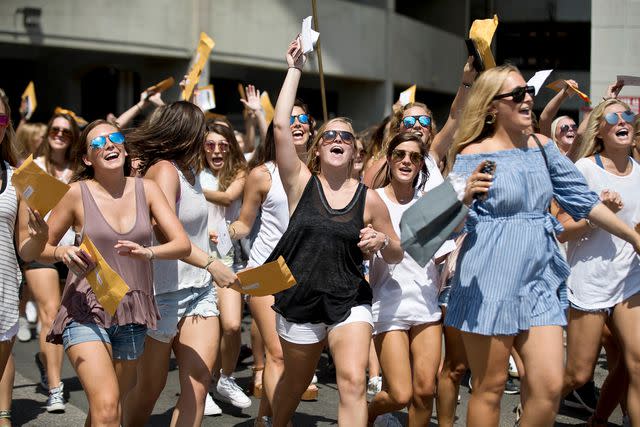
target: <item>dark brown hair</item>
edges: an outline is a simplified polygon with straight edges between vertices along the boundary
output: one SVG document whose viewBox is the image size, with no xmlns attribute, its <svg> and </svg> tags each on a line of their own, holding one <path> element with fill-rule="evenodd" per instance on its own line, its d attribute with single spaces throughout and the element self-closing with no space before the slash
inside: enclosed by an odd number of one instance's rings
<svg viewBox="0 0 640 427">
<path fill-rule="evenodd" d="M 195 105 L 186 101 L 178 101 L 159 108 L 157 114 L 153 114 L 153 120 L 147 121 L 127 134 L 127 147 L 132 158 L 141 161 L 137 170 L 140 175 L 144 176 L 150 167 L 161 160 L 174 161 L 180 169 L 193 168 L 196 173 L 200 171 L 201 165 L 202 148 L 207 132 L 204 113 Z"/>
<path fill-rule="evenodd" d="M 225 191 L 231 184 L 241 173 L 246 172 L 247 166 L 247 162 L 236 138 L 233 130 L 226 126 L 221 124 L 209 123 L 207 126 L 207 132 L 218 134 L 224 137 L 229 145 L 229 150 L 226 154 L 224 160 L 224 164 L 218 175 L 218 191 Z M 209 168 L 206 158 L 203 152 L 202 159 L 202 168 Z M 204 143 L 203 148 L 204 151 Z"/>
<path fill-rule="evenodd" d="M 399 145 L 405 142 L 416 142 L 419 148 L 423 161 L 421 169 L 414 179 L 413 184 L 414 189 L 420 180 L 420 183 L 419 189 L 422 189 L 429 177 L 429 173 L 424 158 L 427 154 L 427 148 L 416 134 L 412 132 L 402 132 L 393 136 L 389 143 L 386 153 L 386 161 L 374 177 L 371 188 L 373 189 L 383 187 L 389 184 L 391 180 L 391 170 L 390 165 L 392 161 L 391 158 L 393 150 Z M 425 176 L 421 181 L 420 178 L 421 175 Z"/>
<path fill-rule="evenodd" d="M 256 149 L 256 150 L 248 165 L 250 171 L 251 170 L 259 166 L 271 161 L 275 162 L 276 157 L 275 144 L 273 125 L 273 122 L 271 122 L 268 127 L 266 133 L 265 140 L 260 143 Z"/>
<path fill-rule="evenodd" d="M 5 130 L 5 134 L 3 139 L 0 143 L 0 161 L 6 161 L 13 167 L 17 166 L 17 155 L 15 145 L 15 133 L 11 119 L 11 111 L 8 98 L 3 89 L 0 88 L 0 101 L 4 105 L 5 113 L 9 118 L 9 123 Z"/>
<path fill-rule="evenodd" d="M 121 130 L 116 123 L 101 119 L 98 119 L 88 124 L 83 130 L 80 136 L 79 143 L 72 154 L 75 160 L 77 159 L 73 172 L 71 182 L 94 179 L 95 173 L 93 167 L 84 163 L 83 158 L 84 156 L 88 155 L 89 143 L 87 140 L 89 133 L 95 128 L 100 125 L 107 125 L 119 131 Z M 129 176 L 130 170 L 130 161 L 129 157 L 125 157 L 124 172 L 125 176 Z"/>
</svg>

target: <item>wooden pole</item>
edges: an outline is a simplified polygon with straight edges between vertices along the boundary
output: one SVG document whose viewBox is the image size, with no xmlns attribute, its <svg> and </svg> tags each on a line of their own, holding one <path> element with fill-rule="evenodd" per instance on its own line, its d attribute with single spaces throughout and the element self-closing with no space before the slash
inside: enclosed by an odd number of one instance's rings
<svg viewBox="0 0 640 427">
<path fill-rule="evenodd" d="M 324 79 L 322 59 L 321 48 L 321 41 L 319 37 L 316 47 L 318 60 L 320 83 L 321 96 L 324 122 L 326 123 L 328 120 L 328 115 L 326 101 L 326 97 Z M 317 5 L 316 0 L 312 0 L 312 9 L 314 30 L 320 33 L 318 22 Z"/>
</svg>

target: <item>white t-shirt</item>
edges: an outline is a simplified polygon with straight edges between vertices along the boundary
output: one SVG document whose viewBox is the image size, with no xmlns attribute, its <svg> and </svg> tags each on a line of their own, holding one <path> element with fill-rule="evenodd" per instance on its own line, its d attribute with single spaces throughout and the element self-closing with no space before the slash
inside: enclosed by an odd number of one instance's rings
<svg viewBox="0 0 640 427">
<path fill-rule="evenodd" d="M 631 244 L 599 228 L 592 230 L 581 239 L 568 242 L 567 260 L 571 268 L 571 274 L 568 280 L 568 297 L 570 302 L 584 309 L 599 309 L 612 307 L 640 291 L 640 260 Z M 579 159 L 576 165 L 584 176 L 590 189 L 599 194 L 606 189 L 619 193 L 623 203 L 623 208 L 615 214 L 624 222 L 632 228 L 640 221 L 640 196 L 638 192 L 640 185 L 640 169 L 638 164 L 632 160 L 632 172 L 625 176 L 617 176 L 596 165 L 591 159 Z"/>
<path fill-rule="evenodd" d="M 372 313 L 374 322 L 385 322 L 403 320 L 421 323 L 435 322 L 441 318 L 441 312 L 437 302 L 439 289 L 439 275 L 433 260 L 429 261 L 425 267 L 421 267 L 410 255 L 405 252 L 403 260 L 398 264 L 389 265 L 380 256 L 375 256 L 372 263 L 370 274 L 370 279 L 373 295 Z M 375 190 L 381 197 L 388 209 L 395 232 L 400 235 L 399 225 L 403 213 L 419 199 L 423 193 L 417 189 L 410 203 L 400 204 L 390 201 L 383 188 Z M 451 252 L 456 246 L 452 241 L 447 241 L 436 254 L 436 258 Z M 431 175 L 429 181 L 435 176 Z"/>
</svg>

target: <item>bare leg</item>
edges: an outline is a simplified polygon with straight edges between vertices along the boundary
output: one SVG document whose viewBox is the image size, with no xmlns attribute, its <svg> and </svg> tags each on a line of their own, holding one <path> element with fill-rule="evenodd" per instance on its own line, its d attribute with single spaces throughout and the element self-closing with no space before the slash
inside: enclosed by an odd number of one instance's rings
<svg viewBox="0 0 640 427">
<path fill-rule="evenodd" d="M 368 362 L 368 372 L 369 378 L 377 377 L 381 375 L 380 370 L 380 364 L 377 355 L 375 345 L 372 338 L 370 345 L 369 357 Z"/>
<path fill-rule="evenodd" d="M 441 323 L 430 323 L 411 328 L 410 335 L 413 394 L 409 410 L 409 427 L 425 426 L 429 424 L 433 408 L 433 400 L 436 389 L 436 379 L 441 356 L 442 328 Z"/>
<path fill-rule="evenodd" d="M 444 427 L 452 427 L 454 422 L 460 383 L 468 368 L 468 364 L 464 347 L 461 336 L 460 331 L 451 327 L 444 327 L 445 347 L 445 354 L 443 368 L 439 376 L 437 398 L 436 402 L 437 406 L 438 424 Z"/>
<path fill-rule="evenodd" d="M 220 357 L 222 374 L 228 376 L 232 376 L 237 364 L 241 343 L 241 327 L 242 305 L 242 297 L 240 293 L 232 289 L 222 288 L 217 288 L 218 300 L 218 305 L 220 312 L 220 322 L 222 333 L 220 348 L 221 359 Z"/>
<path fill-rule="evenodd" d="M 11 349 L 13 345 L 13 340 L 0 343 L 0 364 L 4 358 L 4 354 L 8 352 L 9 356 L 6 360 L 5 365 L 0 382 L 0 411 L 11 411 L 12 401 L 12 395 L 15 373 L 14 357 L 11 353 Z M 11 422 L 9 418 L 0 419 L 0 426 L 11 426 Z"/>
</svg>

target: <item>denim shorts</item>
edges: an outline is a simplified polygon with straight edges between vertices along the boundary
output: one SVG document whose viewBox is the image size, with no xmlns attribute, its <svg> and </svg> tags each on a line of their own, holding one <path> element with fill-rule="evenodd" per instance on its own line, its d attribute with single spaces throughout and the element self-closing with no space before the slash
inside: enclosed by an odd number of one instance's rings
<svg viewBox="0 0 640 427">
<path fill-rule="evenodd" d="M 588 313 L 596 314 L 603 313 L 609 318 L 612 314 L 615 307 L 616 306 L 601 308 L 584 308 L 577 305 L 573 303 L 570 303 L 570 307 L 575 310 L 583 312 Z"/>
<path fill-rule="evenodd" d="M 171 292 L 161 294 L 155 296 L 160 315 L 156 330 L 148 330 L 147 335 L 155 340 L 168 343 L 175 337 L 178 331 L 178 324 L 183 318 L 191 316 L 197 316 L 205 318 L 219 316 L 217 304 L 217 293 L 214 286 L 208 284 L 208 286 L 197 288 L 193 287 Z"/>
<path fill-rule="evenodd" d="M 72 321 L 65 328 L 62 335 L 64 349 L 67 350 L 74 345 L 87 342 L 99 341 L 111 345 L 112 349 L 113 359 L 118 360 L 136 360 L 142 355 L 144 348 L 144 343 L 147 327 L 139 324 L 113 325 L 106 329 L 94 323 L 88 323 L 84 324 Z"/>
</svg>

